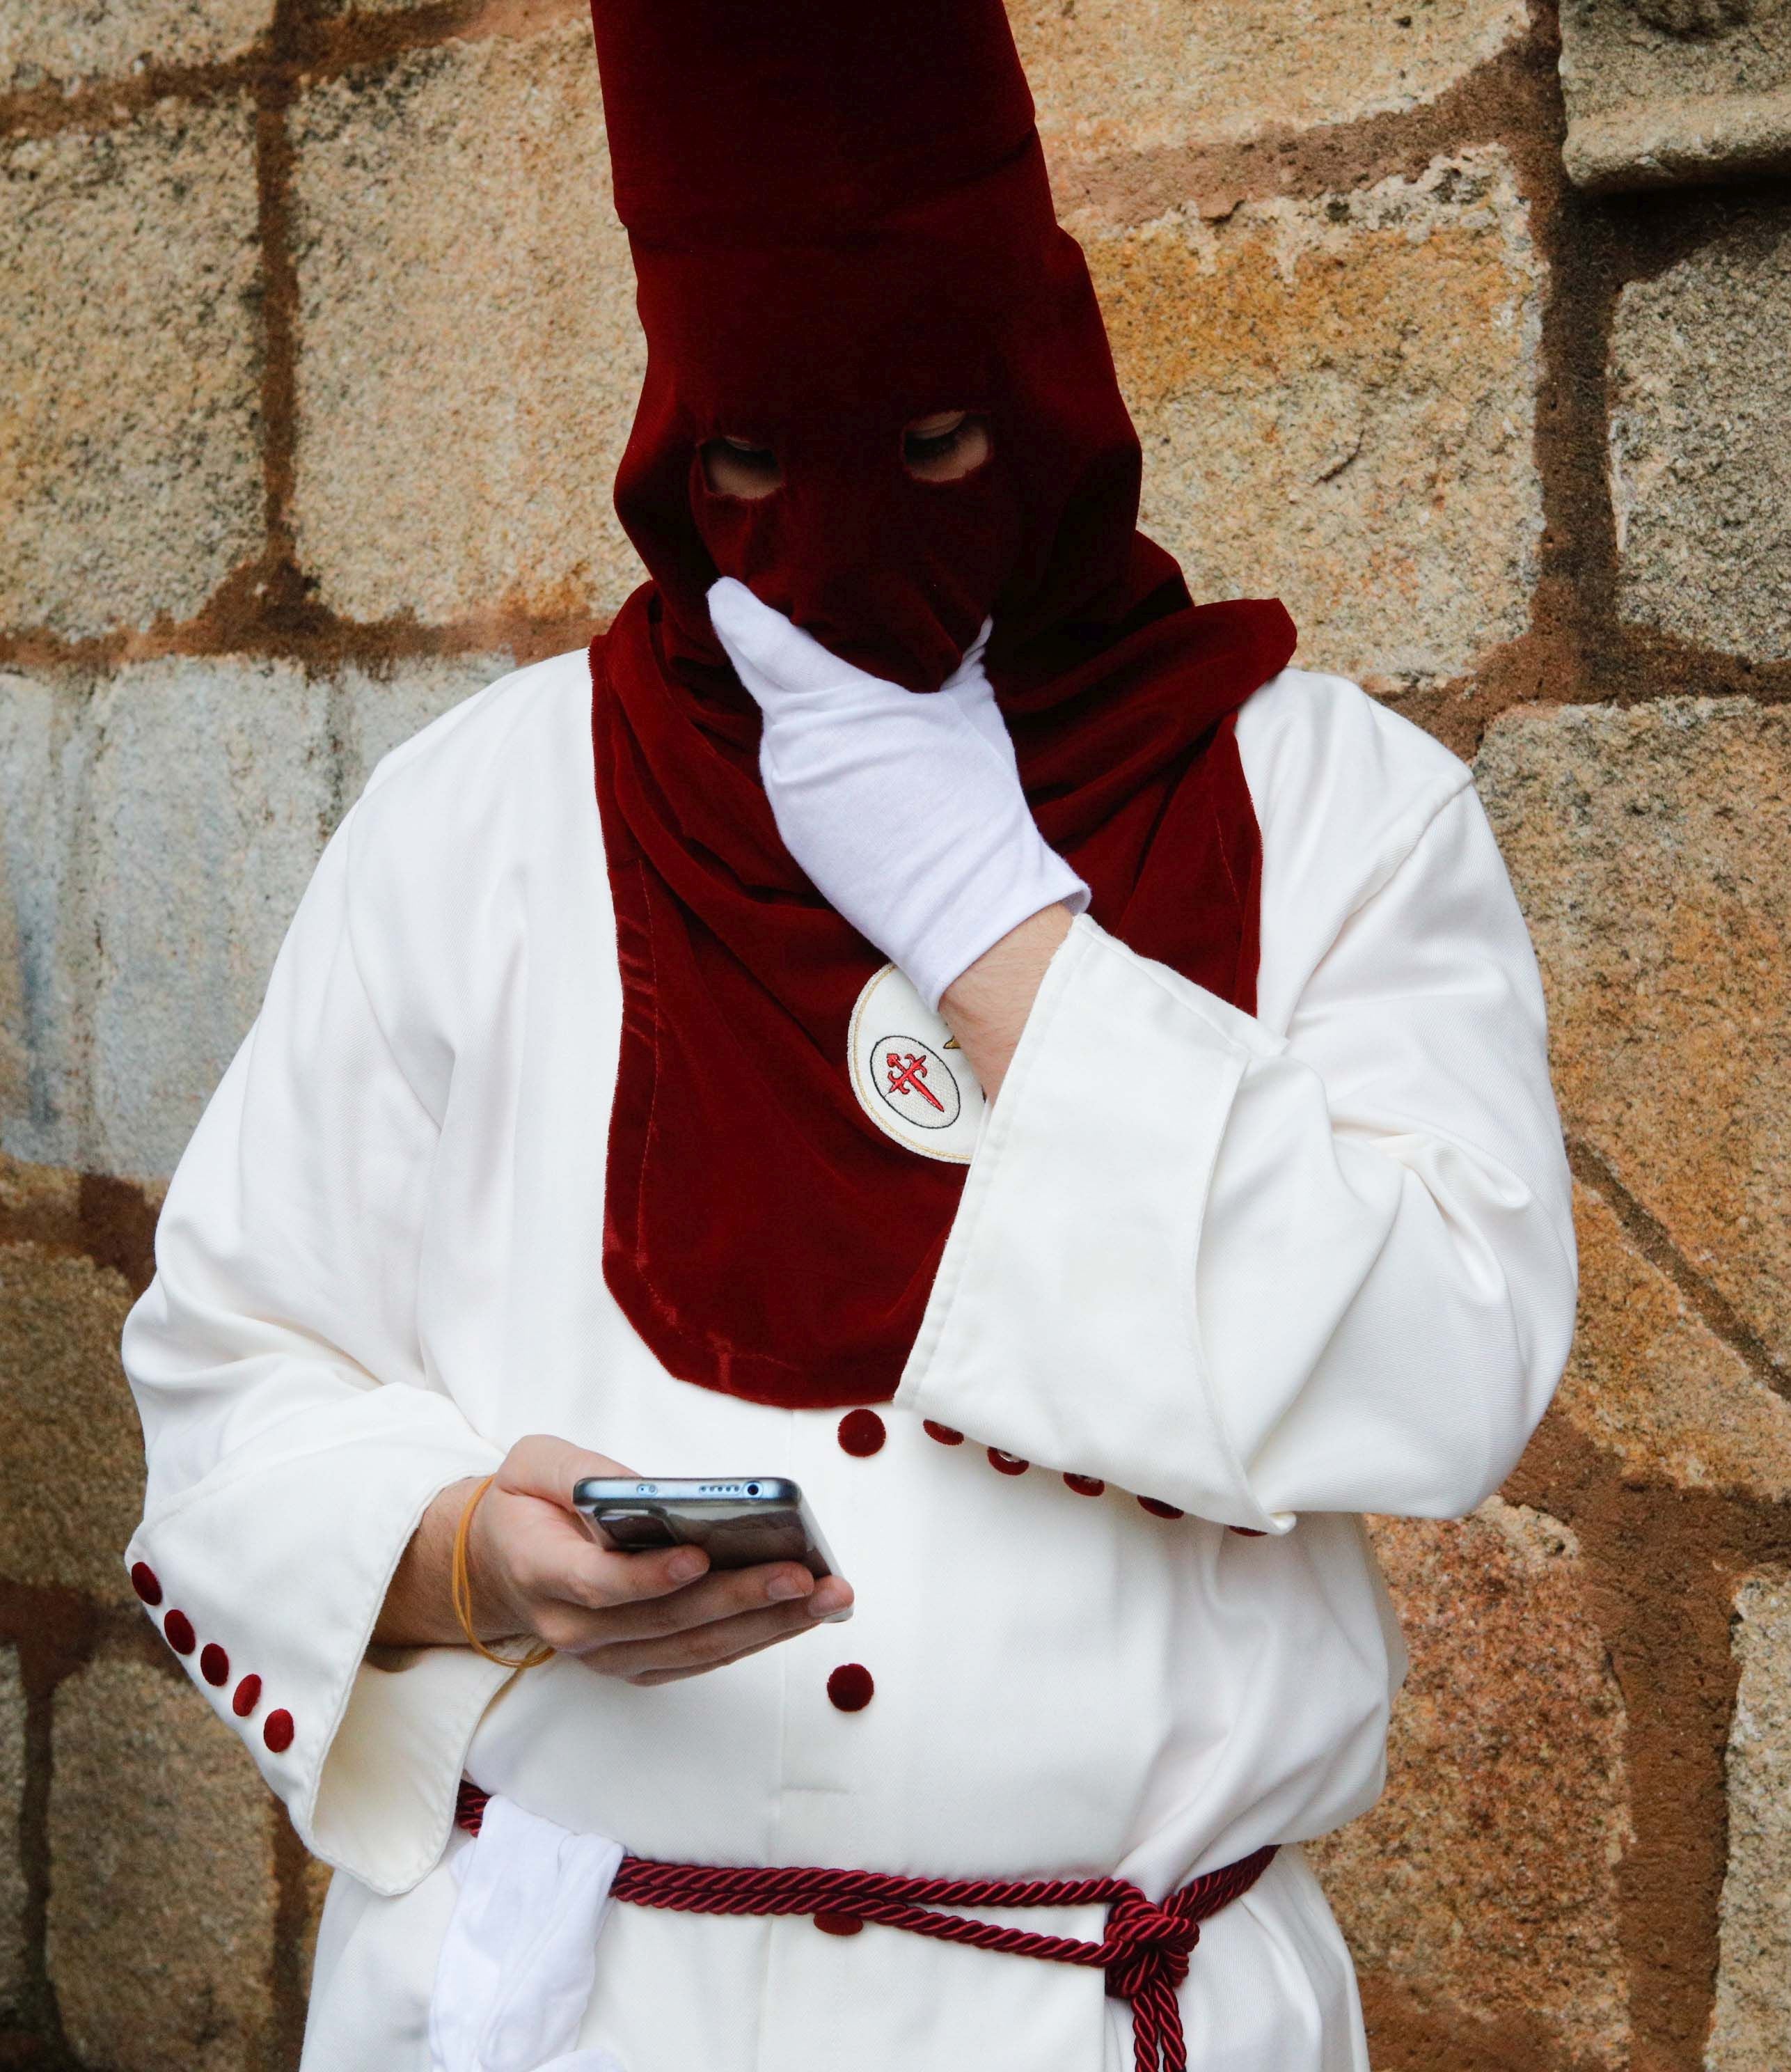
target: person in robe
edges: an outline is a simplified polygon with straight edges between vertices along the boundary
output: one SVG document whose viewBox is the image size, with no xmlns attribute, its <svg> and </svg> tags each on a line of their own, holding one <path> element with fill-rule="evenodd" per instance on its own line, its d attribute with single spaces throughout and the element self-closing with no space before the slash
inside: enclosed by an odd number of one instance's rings
<svg viewBox="0 0 1791 2072">
<path fill-rule="evenodd" d="M 1192 601 L 1172 557 L 1136 531 L 1141 464 L 1081 251 L 1059 225 L 1001 0 L 594 0 L 616 206 L 631 236 L 649 361 L 615 500 L 647 577 L 591 647 L 507 676 L 386 758 L 327 845 L 249 1033 L 179 1166 L 124 1350 L 148 1442 L 146 1513 L 125 1558 L 148 1615 L 335 1875 L 318 1942 L 306 2072 L 1344 2072 L 1366 2063 L 1350 1959 L 1300 1847 L 1374 1804 L 1403 1652 L 1362 1515 L 1460 1515 L 1500 1485 L 1548 1402 L 1571 1340 L 1575 1259 L 1536 965 L 1468 770 L 1430 738 L 1339 677 L 1292 666 L 1295 630 L 1272 601 Z M 796 1479 L 840 1571 L 606 1548 L 572 1510 L 573 1482 L 602 1473 Z"/>
</svg>

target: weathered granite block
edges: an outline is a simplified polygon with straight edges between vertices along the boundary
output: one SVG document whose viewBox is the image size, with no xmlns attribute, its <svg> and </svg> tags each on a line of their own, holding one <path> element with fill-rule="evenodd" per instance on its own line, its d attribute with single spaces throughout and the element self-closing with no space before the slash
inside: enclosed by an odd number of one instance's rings
<svg viewBox="0 0 1791 2072">
<path fill-rule="evenodd" d="M 1374 1536 L 1411 1648 L 1411 1672 L 1395 1716 L 1386 1796 L 1366 1818 L 1309 1848 L 1360 1966 L 1397 1980 L 1416 2002 L 1447 2019 L 1518 2019 L 1553 2036 L 1559 2064 L 1622 2068 L 1628 2062 L 1629 2025 L 1619 1920 L 1618 1868 L 1629 1844 L 1623 1709 L 1574 1535 L 1553 1519 L 1493 1498 L 1464 1523 L 1378 1520 Z"/>
<path fill-rule="evenodd" d="M 1557 1413 L 1618 1457 L 1627 1480 L 1779 1501 L 1791 1494 L 1791 1404 L 1699 1317 L 1671 1276 L 1631 1244 L 1608 1202 L 1584 1186 L 1575 1190 L 1580 1270 L 1580 1310 L 1575 1342 L 1556 1403 Z"/>
<path fill-rule="evenodd" d="M 134 1659 L 103 1657 L 57 1688 L 53 1735 L 48 1963 L 64 2028 L 76 2056 L 92 2072 L 240 2072 L 263 2064 L 272 2040 L 271 1976 L 276 1906 L 273 1804 L 251 1763 L 186 1682 Z"/>
<path fill-rule="evenodd" d="M 61 0 L 60 4 L 42 4 L 42 0 L 0 0 L 0 90 L 118 79 L 150 66 L 160 69 L 217 64 L 242 54 L 272 23 L 274 0 Z"/>
<path fill-rule="evenodd" d="M 1735 1600 L 1734 1646 L 1740 1666 L 1740 1684 L 1727 1749 L 1729 1852 L 1721 1901 L 1719 1958 L 1715 2012 L 1705 2061 L 1709 2072 L 1781 2072 L 1791 2058 L 1791 1578 L 1770 1571 L 1745 1578 Z"/>
<path fill-rule="evenodd" d="M 265 495 L 260 450 L 258 215 L 253 105 L 232 94 L 207 102 L 164 101 L 118 126 L 0 142 L 0 278 L 7 281 L 6 320 L 0 327 L 0 395 L 6 399 L 0 454 L 0 623 L 76 638 L 193 617 L 232 571 L 261 549 Z"/>
<path fill-rule="evenodd" d="M 274 956 L 316 861 L 336 807 L 326 687 L 290 664 L 161 662 L 129 666 L 106 681 L 92 698 L 91 789 L 78 836 L 92 919 L 90 1162 L 102 1170 L 149 1178 L 168 1172 L 258 1008 Z"/>
<path fill-rule="evenodd" d="M 1607 191 L 1746 177 L 1791 167 L 1791 14 L 1779 0 L 1563 0 L 1561 72 L 1570 121 L 1563 154 L 1569 175 L 1583 186 Z"/>
<path fill-rule="evenodd" d="M 1179 555 L 1197 597 L 1280 594 L 1300 627 L 1300 660 L 1394 690 L 1452 679 L 1527 626 L 1542 517 L 1531 452 L 1542 273 L 1507 160 L 1490 148 L 1433 164 L 1423 176 L 1322 199 L 1247 204 L 1218 224 L 1185 210 L 1128 230 L 1082 223 L 1123 383 L 1145 445 L 1144 525 Z"/>
<path fill-rule="evenodd" d="M 27 1953 L 24 1915 L 27 1897 L 21 1856 L 21 1819 L 26 1782 L 26 1703 L 16 1649 L 0 1647 L 0 2028 L 18 2005 L 25 1985 Z"/>
<path fill-rule="evenodd" d="M 1480 787 L 1530 923 L 1549 994 L 1555 1076 L 1568 1127 L 1600 1152 L 1621 1182 L 1783 1363 L 1791 1359 L 1791 1233 L 1783 1208 L 1791 1189 L 1791 711 L 1735 699 L 1666 701 L 1638 707 L 1523 708 L 1505 713 L 1489 731 L 1477 766 Z"/>
<path fill-rule="evenodd" d="M 80 947 L 86 911 L 76 878 L 75 834 L 86 788 L 90 742 L 82 721 L 84 697 L 72 682 L 0 672 L 0 1150 L 43 1166 L 79 1166 L 84 1123 L 86 1046 Z"/>
<path fill-rule="evenodd" d="M 487 611 L 549 619 L 608 615 L 640 578 L 610 501 L 643 367 L 626 240 L 614 218 L 590 30 L 581 22 L 536 36 L 449 43 L 315 88 L 294 110 L 300 343 L 295 523 L 299 555 L 331 608 L 354 620 L 455 621 Z"/>
<path fill-rule="evenodd" d="M 1620 604 L 1625 617 L 1691 641 L 1772 663 L 1791 660 L 1791 204 L 1773 202 L 1739 210 L 1728 228 L 1660 277 L 1625 287 L 1616 316 L 1611 370 L 1610 479 L 1620 555 Z"/>
<path fill-rule="evenodd" d="M 0 1149 L 14 1157 L 157 1180 L 168 1174 L 259 1006 L 273 960 L 327 836 L 381 755 L 446 709 L 507 673 L 511 659 L 500 654 L 402 660 L 377 676 L 363 668 L 318 677 L 285 662 L 167 660 L 125 665 L 108 676 L 0 675 Z"/>
<path fill-rule="evenodd" d="M 336 775 L 328 727 L 328 687 L 290 663 L 170 660 L 129 664 L 99 680 L 74 673 L 0 679 L 0 837 L 15 952 L 10 987 L 26 1050 L 23 1096 L 5 1118 L 0 1146 L 18 1158 L 152 1178 L 168 1174 L 259 1004 L 273 959 L 336 812 Z"/>
<path fill-rule="evenodd" d="M 1009 14 L 1039 108 L 1041 132 L 1054 158 L 1238 139 L 1267 127 L 1304 128 L 1412 109 L 1433 99 L 1494 56 L 1525 28 L 1527 14 L 1519 0 L 1422 0 L 1392 8 L 1366 0 L 1237 0 L 1226 6 L 1175 0 L 1145 6 L 1123 0 L 1009 0 Z"/>
<path fill-rule="evenodd" d="M 117 1339 L 132 1298 L 119 1275 L 44 1246 L 0 1243 L 0 1399 L 6 1405 L 4 1456 L 0 1460 L 0 1575 L 16 1582 L 77 1589 L 102 1602 L 134 1603 L 121 1557 L 140 1517 L 143 1470 L 142 1437 L 119 1359 Z"/>
</svg>

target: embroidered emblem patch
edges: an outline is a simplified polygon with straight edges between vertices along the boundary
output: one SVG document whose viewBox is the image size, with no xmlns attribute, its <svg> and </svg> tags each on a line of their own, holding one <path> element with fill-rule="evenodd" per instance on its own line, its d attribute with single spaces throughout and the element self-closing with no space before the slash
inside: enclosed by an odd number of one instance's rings
<svg viewBox="0 0 1791 2072">
<path fill-rule="evenodd" d="M 948 1162 L 968 1163 L 980 1132 L 986 1102 L 971 1067 L 941 1017 L 926 1009 L 910 983 L 893 963 L 873 974 L 855 1005 L 848 1035 L 848 1063 L 852 1083 L 861 1106 L 881 1130 L 911 1151 Z"/>
</svg>

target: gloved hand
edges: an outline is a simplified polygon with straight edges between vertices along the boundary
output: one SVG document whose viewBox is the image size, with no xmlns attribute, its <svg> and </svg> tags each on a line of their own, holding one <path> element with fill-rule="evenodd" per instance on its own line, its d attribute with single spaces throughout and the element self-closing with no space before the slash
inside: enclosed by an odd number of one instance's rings
<svg viewBox="0 0 1791 2072">
<path fill-rule="evenodd" d="M 915 694 L 844 663 L 735 579 L 724 577 L 708 593 L 713 624 L 737 672 L 764 715 L 760 769 L 779 832 L 791 853 L 836 910 L 904 971 L 930 1007 L 963 972 L 1012 928 L 1058 901 L 1079 912 L 1088 904 L 1087 886 L 1041 837 L 1022 792 L 1012 745 L 981 664 L 988 624 L 939 693 Z"/>
</svg>

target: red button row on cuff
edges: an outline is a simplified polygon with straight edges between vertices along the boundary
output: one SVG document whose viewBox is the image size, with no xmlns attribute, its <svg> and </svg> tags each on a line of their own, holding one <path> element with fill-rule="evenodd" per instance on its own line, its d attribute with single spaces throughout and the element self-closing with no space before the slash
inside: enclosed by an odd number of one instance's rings
<svg viewBox="0 0 1791 2072">
<path fill-rule="evenodd" d="M 985 1450 L 991 1465 L 1004 1475 L 1017 1476 L 1025 1474 L 1030 1464 L 1025 1459 L 992 1446 Z M 1107 1484 L 1099 1478 L 1067 1472 L 1062 1477 L 1066 1485 L 1075 1494 L 1090 1497 L 1103 1495 Z M 922 1428 L 928 1436 L 942 1445 L 955 1446 L 963 1443 L 963 1433 L 932 1420 L 924 1420 Z M 1149 1515 L 1168 1519 L 1179 1519 L 1185 1515 L 1183 1510 L 1160 1500 L 1140 1495 L 1136 1500 Z M 1265 1536 L 1257 1529 L 1233 1527 L 1227 1529 L 1242 1536 Z"/>
<path fill-rule="evenodd" d="M 183 1658 L 191 1655 L 198 1642 L 191 1620 L 183 1610 L 170 1608 L 162 1621 L 162 1632 L 170 1647 Z M 295 1722 L 290 1712 L 281 1708 L 270 1713 L 263 1725 L 262 1738 L 270 1753 L 281 1753 L 290 1748 L 295 1737 Z M 207 1684 L 220 1689 L 228 1684 L 231 1671 L 228 1652 L 216 1642 L 206 1644 L 199 1656 L 199 1672 Z M 136 1594 L 147 1607 L 159 1607 L 164 1594 L 159 1579 L 148 1564 L 139 1561 L 130 1567 L 129 1578 Z M 257 1710 L 262 1693 L 262 1679 L 253 1673 L 242 1677 L 231 1698 L 232 1710 L 238 1718 L 247 1719 Z"/>
</svg>

